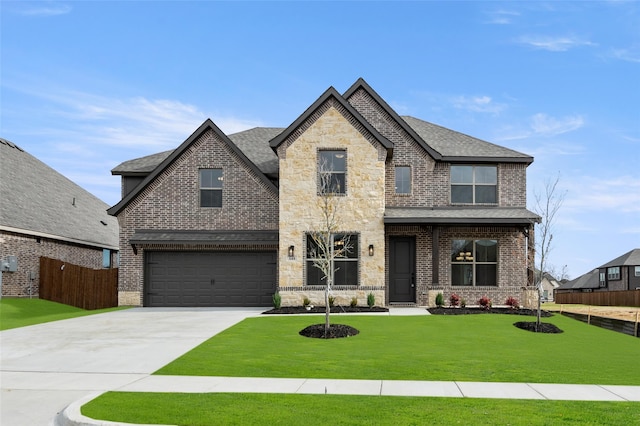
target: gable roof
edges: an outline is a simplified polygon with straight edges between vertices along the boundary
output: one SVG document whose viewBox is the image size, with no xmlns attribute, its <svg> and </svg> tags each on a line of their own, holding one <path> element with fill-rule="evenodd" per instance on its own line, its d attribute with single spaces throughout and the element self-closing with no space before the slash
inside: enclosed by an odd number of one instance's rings
<svg viewBox="0 0 640 426">
<path fill-rule="evenodd" d="M 626 253 L 599 267 L 599 268 L 603 268 L 619 266 L 640 266 L 640 249 L 634 249 Z"/>
<path fill-rule="evenodd" d="M 387 114 L 399 124 L 402 129 L 406 132 L 424 149 L 428 152 L 431 157 L 437 160 L 441 160 L 442 156 L 435 150 L 425 142 L 423 138 L 394 111 L 388 104 L 363 78 L 359 78 L 344 94 L 343 97 L 348 100 L 355 93 L 360 90 L 364 90 L 370 97 L 374 99 Z"/>
<path fill-rule="evenodd" d="M 190 136 L 175 150 L 170 153 L 151 173 L 116 205 L 108 209 L 109 214 L 115 216 L 118 214 L 148 186 L 158 176 L 177 159 L 198 139 L 206 132 L 211 130 L 258 176 L 267 188 L 278 194 L 278 190 L 275 186 L 221 130 L 215 125 L 211 119 L 206 119 L 194 133 Z M 148 156 L 147 159 L 152 156 Z"/>
<path fill-rule="evenodd" d="M 158 153 L 130 160 L 123 162 L 111 170 L 112 175 L 137 176 L 145 176 L 150 173 L 175 150 L 169 150 Z"/>
<path fill-rule="evenodd" d="M 401 117 L 421 136 L 424 142 L 434 149 L 440 154 L 443 161 L 456 162 L 508 162 L 525 163 L 529 164 L 533 162 L 533 158 L 527 155 L 450 129 L 409 116 Z"/>
<path fill-rule="evenodd" d="M 328 88 L 312 105 L 289 126 L 277 136 L 270 141 L 270 145 L 274 151 L 301 125 L 309 118 L 324 104 L 331 99 L 335 100 L 339 104 L 344 108 L 385 148 L 390 156 L 393 150 L 393 144 L 383 136 L 350 104 L 332 87 Z"/>
<path fill-rule="evenodd" d="M 108 205 L 70 180 L 8 140 L 0 138 L 0 193 L 2 197 L 0 201 L 0 230 L 48 238 L 95 247 L 117 250 L 119 243 L 118 238 L 119 230 L 117 220 L 107 214 Z"/>
</svg>

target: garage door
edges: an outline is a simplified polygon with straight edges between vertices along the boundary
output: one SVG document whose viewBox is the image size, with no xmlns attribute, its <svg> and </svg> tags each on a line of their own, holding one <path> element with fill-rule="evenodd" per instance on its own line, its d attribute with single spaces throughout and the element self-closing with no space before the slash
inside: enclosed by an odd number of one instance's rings
<svg viewBox="0 0 640 426">
<path fill-rule="evenodd" d="M 145 305 L 153 307 L 226 307 L 251 306 L 266 307 L 272 305 L 272 296 L 276 288 L 276 252 L 213 253 L 191 252 L 145 252 Z"/>
</svg>

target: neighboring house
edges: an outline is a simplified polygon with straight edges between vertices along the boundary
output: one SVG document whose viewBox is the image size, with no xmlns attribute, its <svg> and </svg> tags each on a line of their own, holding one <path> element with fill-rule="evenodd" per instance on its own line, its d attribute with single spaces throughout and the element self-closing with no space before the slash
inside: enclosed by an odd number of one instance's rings
<svg viewBox="0 0 640 426">
<path fill-rule="evenodd" d="M 544 273 L 542 277 L 541 284 L 543 293 L 542 296 L 542 300 L 546 302 L 550 302 L 554 300 L 554 291 L 560 286 L 560 282 L 557 281 L 553 276 L 548 273 Z"/>
<path fill-rule="evenodd" d="M 640 290 L 640 249 L 634 249 L 611 261 L 573 280 L 561 285 L 558 289 L 559 292 L 578 292 L 611 291 Z"/>
<path fill-rule="evenodd" d="M 486 294 L 498 305 L 512 295 L 525 304 L 533 302 L 533 227 L 540 218 L 526 209 L 526 170 L 533 157 L 411 117 L 401 117 L 361 78 L 342 95 L 331 87 L 287 128 L 256 128 L 227 136 L 209 119 L 175 150 L 125 162 L 111 172 L 122 177 L 123 199 L 108 211 L 119 220 L 122 255 L 119 284 L 119 302 L 124 305 L 165 306 L 270 306 L 273 293 L 279 291 L 283 305 L 300 305 L 306 296 L 315 304 L 323 304 L 324 279 L 313 265 L 314 245 L 308 233 L 321 228 L 319 169 L 324 167 L 331 176 L 341 229 L 333 236 L 337 248 L 347 240 L 354 248 L 336 263 L 333 292 L 337 303 L 348 304 L 354 296 L 365 306 L 368 293 L 374 293 L 377 305 L 434 305 L 437 293 L 457 293 L 471 305 Z"/>
<path fill-rule="evenodd" d="M 18 269 L 14 272 L 2 272 L 2 296 L 21 297 L 39 295 L 39 264 L 41 256 L 53 258 L 74 264 L 95 269 L 115 266 L 118 254 L 118 222 L 107 214 L 108 205 L 37 159 L 13 143 L 0 138 L 0 260 L 5 260 L 9 256 L 16 256 Z"/>
</svg>

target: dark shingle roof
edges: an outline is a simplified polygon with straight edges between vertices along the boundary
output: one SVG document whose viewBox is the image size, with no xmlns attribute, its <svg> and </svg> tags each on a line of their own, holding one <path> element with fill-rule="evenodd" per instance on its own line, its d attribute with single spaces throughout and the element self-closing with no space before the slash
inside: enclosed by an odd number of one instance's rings
<svg viewBox="0 0 640 426">
<path fill-rule="evenodd" d="M 133 244 L 163 244 L 170 243 L 179 244 L 220 245 L 229 246 L 250 245 L 273 246 L 278 244 L 279 235 L 277 230 L 271 231 L 227 231 L 183 230 L 176 231 L 170 230 L 136 230 L 129 242 Z"/>
<path fill-rule="evenodd" d="M 619 266 L 640 266 L 640 249 L 634 249 L 605 264 L 599 267 L 602 268 L 612 267 Z"/>
<path fill-rule="evenodd" d="M 583 289 L 592 289 L 599 288 L 599 270 L 595 269 L 575 279 L 562 284 L 556 289 L 560 290 Z"/>
<path fill-rule="evenodd" d="M 104 248 L 117 249 L 119 244 L 118 239 L 119 230 L 117 220 L 107 214 L 108 205 L 36 158 L 9 141 L 0 138 L 0 192 L 2 196 L 0 202 L 0 228 L 6 230 Z"/>
<path fill-rule="evenodd" d="M 251 161 L 265 174 L 271 176 L 277 176 L 279 168 L 278 159 L 275 153 L 269 145 L 269 141 L 282 132 L 284 128 L 276 128 L 259 127 L 229 135 L 229 138 L 247 157 Z"/>
<path fill-rule="evenodd" d="M 386 207 L 384 219 L 384 223 L 428 223 L 451 224 L 455 223 L 464 224 L 480 224 L 484 223 L 499 224 L 527 224 L 540 221 L 540 217 L 534 213 L 524 208 L 489 207 L 483 208 L 463 207 Z"/>
<path fill-rule="evenodd" d="M 402 116 L 402 119 L 406 121 L 427 144 L 440 153 L 445 161 L 463 161 L 467 159 L 474 161 L 480 160 L 502 162 L 524 162 L 531 163 L 534 159 L 527 155 L 456 131 L 409 116 Z"/>
<path fill-rule="evenodd" d="M 125 175 L 129 176 L 140 175 L 145 175 L 150 173 L 175 150 L 166 151 L 146 156 L 126 161 L 117 166 L 111 171 L 113 175 Z"/>
</svg>

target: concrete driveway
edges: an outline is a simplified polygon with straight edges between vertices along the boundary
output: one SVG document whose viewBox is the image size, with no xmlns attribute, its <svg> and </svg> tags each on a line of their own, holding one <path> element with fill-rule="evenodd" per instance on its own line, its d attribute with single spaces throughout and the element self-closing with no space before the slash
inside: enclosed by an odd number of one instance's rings
<svg viewBox="0 0 640 426">
<path fill-rule="evenodd" d="M 27 426 L 50 425 L 55 415 L 69 404 L 94 391 L 112 390 L 142 379 L 216 334 L 251 316 L 257 316 L 268 308 L 135 308 L 125 310 L 54 322 L 4 331 L 0 332 L 1 367 L 0 425 Z"/>
</svg>

